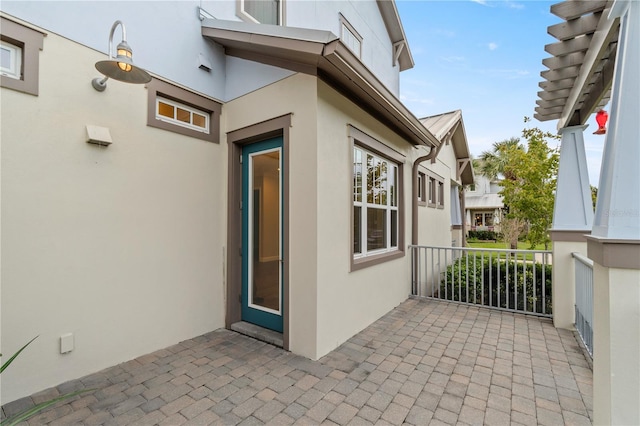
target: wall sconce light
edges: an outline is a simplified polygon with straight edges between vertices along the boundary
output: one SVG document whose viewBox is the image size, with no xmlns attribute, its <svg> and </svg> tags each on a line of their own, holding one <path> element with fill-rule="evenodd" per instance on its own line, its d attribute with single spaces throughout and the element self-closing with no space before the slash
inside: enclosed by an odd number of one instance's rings
<svg viewBox="0 0 640 426">
<path fill-rule="evenodd" d="M 114 22 L 111 29 L 109 39 L 109 60 L 100 61 L 95 64 L 96 69 L 106 76 L 102 79 L 98 77 L 92 80 L 92 85 L 94 89 L 101 92 L 105 90 L 107 79 L 112 78 L 119 81 L 136 84 L 141 84 L 151 82 L 151 76 L 144 70 L 134 65 L 132 59 L 132 50 L 126 41 L 126 30 L 124 24 L 118 20 Z M 122 40 L 117 46 L 116 58 L 112 57 L 114 32 L 119 24 L 122 29 Z"/>
<path fill-rule="evenodd" d="M 606 128 L 605 126 L 608 119 L 608 114 L 607 112 L 603 110 L 599 110 L 596 114 L 596 115 L 595 119 L 599 127 L 598 128 L 593 134 L 600 135 L 606 134 Z"/>
</svg>

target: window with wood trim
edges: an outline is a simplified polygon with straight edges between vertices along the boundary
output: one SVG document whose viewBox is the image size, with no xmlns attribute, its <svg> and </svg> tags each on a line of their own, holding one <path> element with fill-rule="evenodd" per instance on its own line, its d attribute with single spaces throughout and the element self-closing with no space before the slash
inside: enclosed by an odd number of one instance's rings
<svg viewBox="0 0 640 426">
<path fill-rule="evenodd" d="M 221 104 L 213 100 L 171 84 L 154 78 L 147 86 L 148 94 L 148 104 L 147 125 L 169 131 L 216 143 L 219 142 L 219 127 Z"/>
<path fill-rule="evenodd" d="M 39 84 L 39 53 L 43 46 L 44 34 L 36 30 L 17 23 L 6 18 L 0 16 L 0 69 L 0 86 L 38 96 Z"/>
<path fill-rule="evenodd" d="M 418 205 L 423 206 L 427 206 L 427 178 L 425 174 L 426 173 L 418 172 Z"/>
<path fill-rule="evenodd" d="M 437 207 L 440 208 L 444 208 L 445 203 L 444 194 L 444 182 L 438 180 L 437 185 L 438 190 L 437 201 Z"/>
</svg>

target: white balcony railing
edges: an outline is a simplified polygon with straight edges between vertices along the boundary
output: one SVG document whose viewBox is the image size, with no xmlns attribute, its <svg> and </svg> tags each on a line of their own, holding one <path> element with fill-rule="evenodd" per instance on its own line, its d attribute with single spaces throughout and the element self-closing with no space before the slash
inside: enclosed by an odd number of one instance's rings
<svg viewBox="0 0 640 426">
<path fill-rule="evenodd" d="M 575 325 L 577 330 L 591 357 L 593 357 L 593 261 L 578 253 L 574 252 L 572 256 L 574 260 L 575 274 Z"/>
<path fill-rule="evenodd" d="M 412 269 L 412 296 L 434 298 L 547 317 L 552 317 L 552 252 L 537 250 L 483 249 L 474 248 L 410 246 Z"/>
</svg>

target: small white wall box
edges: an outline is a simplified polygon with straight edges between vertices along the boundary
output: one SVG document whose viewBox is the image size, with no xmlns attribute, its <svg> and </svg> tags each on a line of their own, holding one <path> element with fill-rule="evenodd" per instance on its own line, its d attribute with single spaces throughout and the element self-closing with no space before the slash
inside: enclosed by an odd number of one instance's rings
<svg viewBox="0 0 640 426">
<path fill-rule="evenodd" d="M 198 67 L 203 70 L 209 72 L 211 71 L 212 66 L 210 62 L 207 57 L 205 57 L 201 52 L 198 56 Z"/>
<path fill-rule="evenodd" d="M 104 146 L 108 146 L 112 143 L 112 139 L 108 128 L 92 125 L 86 125 L 87 137 L 88 137 L 87 142 L 93 144 Z"/>
<path fill-rule="evenodd" d="M 68 333 L 60 336 L 60 353 L 63 354 L 68 353 L 74 350 L 74 336 L 72 333 Z"/>
</svg>

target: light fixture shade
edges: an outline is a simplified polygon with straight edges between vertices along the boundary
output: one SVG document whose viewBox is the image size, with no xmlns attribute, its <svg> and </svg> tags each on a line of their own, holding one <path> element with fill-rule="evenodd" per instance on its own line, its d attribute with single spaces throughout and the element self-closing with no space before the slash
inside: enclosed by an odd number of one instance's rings
<svg viewBox="0 0 640 426">
<path fill-rule="evenodd" d="M 132 58 L 132 50 L 126 41 L 126 31 L 123 23 L 118 20 L 112 26 L 109 37 L 109 59 L 104 61 L 100 61 L 95 64 L 96 69 L 105 76 L 103 79 L 98 78 L 92 79 L 92 85 L 96 90 L 101 92 L 105 90 L 107 80 L 110 78 L 127 83 L 138 84 L 149 83 L 153 79 L 146 71 L 141 68 L 134 66 Z M 117 45 L 115 58 L 113 55 L 113 42 L 114 30 L 121 25 L 122 35 L 122 41 Z"/>
<path fill-rule="evenodd" d="M 107 77 L 123 82 L 135 84 L 141 84 L 150 82 L 152 78 L 147 72 L 140 68 L 133 65 L 131 61 L 117 58 L 119 59 L 100 61 L 95 64 L 96 69 Z M 119 62 L 131 64 L 131 71 L 123 71 L 118 64 Z"/>
</svg>

